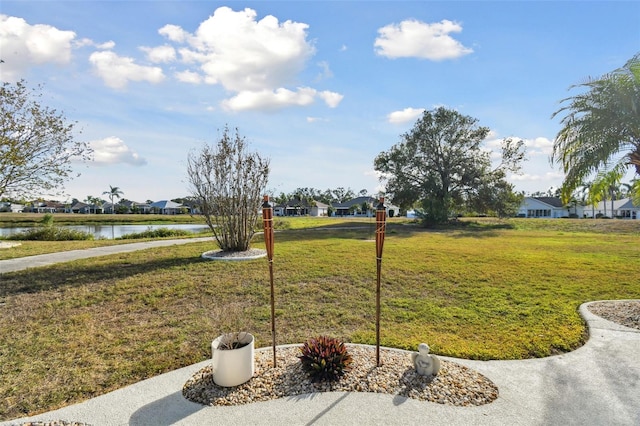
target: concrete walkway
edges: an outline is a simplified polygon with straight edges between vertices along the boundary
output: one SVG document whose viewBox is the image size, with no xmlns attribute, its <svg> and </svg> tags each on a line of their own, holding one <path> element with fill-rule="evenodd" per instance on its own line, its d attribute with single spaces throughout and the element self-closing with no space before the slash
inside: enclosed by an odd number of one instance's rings
<svg viewBox="0 0 640 426">
<path fill-rule="evenodd" d="M 109 246 L 67 251 L 18 258 L 5 260 L 0 260 L 0 274 L 27 269 L 28 268 L 44 266 L 76 260 L 113 254 L 136 251 L 156 247 L 187 244 L 190 243 L 208 241 L 214 242 L 213 237 L 200 237 L 194 238 L 150 241 L 124 244 Z"/>
<path fill-rule="evenodd" d="M 584 346 L 570 353 L 546 358 L 512 361 L 477 361 L 443 358 L 472 368 L 492 380 L 500 388 L 497 401 L 478 407 L 455 407 L 390 395 L 367 393 L 317 393 L 234 407 L 210 407 L 192 403 L 182 397 L 182 386 L 197 371 L 210 362 L 206 361 L 155 377 L 84 402 L 32 417 L 4 422 L 0 425 L 18 425 L 30 421 L 47 421 L 60 420 L 81 422 L 97 426 L 126 425 L 357 425 L 365 424 L 408 425 L 640 425 L 640 330 L 624 327 L 591 314 L 584 303 L 579 311 L 587 322 L 590 336 Z M 177 243 L 165 241 L 100 248 L 52 255 L 34 256 L 26 264 L 34 266 L 69 260 L 78 256 L 86 257 L 137 249 Z M 14 259 L 13 268 L 20 269 L 20 259 Z M 9 264 L 1 261 L 0 272 Z M 183 244 L 196 240 L 177 240 Z"/>
</svg>

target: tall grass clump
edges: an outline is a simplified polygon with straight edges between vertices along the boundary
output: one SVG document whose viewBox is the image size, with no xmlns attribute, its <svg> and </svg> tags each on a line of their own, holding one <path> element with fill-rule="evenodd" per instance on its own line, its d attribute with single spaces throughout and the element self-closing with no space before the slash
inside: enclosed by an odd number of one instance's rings
<svg viewBox="0 0 640 426">
<path fill-rule="evenodd" d="M 127 234 L 120 237 L 119 239 L 133 239 L 154 238 L 177 237 L 182 237 L 191 235 L 192 233 L 188 231 L 184 230 L 175 229 L 171 229 L 164 227 L 153 230 L 150 226 L 148 229 L 142 232 Z"/>
<path fill-rule="evenodd" d="M 60 241 L 83 240 L 93 240 L 94 238 L 93 234 L 75 230 L 65 229 L 54 225 L 54 220 L 52 214 L 47 214 L 43 216 L 38 227 L 10 236 L 6 239 L 12 240 L 29 241 Z"/>
</svg>

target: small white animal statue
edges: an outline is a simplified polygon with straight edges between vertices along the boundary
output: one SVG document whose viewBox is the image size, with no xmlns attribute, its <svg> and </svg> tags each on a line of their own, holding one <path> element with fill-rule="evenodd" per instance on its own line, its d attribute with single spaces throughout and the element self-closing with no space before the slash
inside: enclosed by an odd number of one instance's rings
<svg viewBox="0 0 640 426">
<path fill-rule="evenodd" d="M 417 373 L 423 376 L 433 376 L 437 375 L 440 369 L 440 361 L 436 355 L 429 354 L 430 348 L 426 343 L 421 343 L 418 347 L 418 353 L 412 353 L 411 356 L 413 362 Z"/>
</svg>

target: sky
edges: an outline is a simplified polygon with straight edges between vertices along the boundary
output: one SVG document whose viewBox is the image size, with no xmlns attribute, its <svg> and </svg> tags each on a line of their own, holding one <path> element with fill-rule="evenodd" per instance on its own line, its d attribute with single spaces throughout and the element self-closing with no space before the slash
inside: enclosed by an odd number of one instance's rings
<svg viewBox="0 0 640 426">
<path fill-rule="evenodd" d="M 522 138 L 528 151 L 520 174 L 506 177 L 517 189 L 528 194 L 561 186 L 563 175 L 560 168 L 550 163 L 550 153 L 561 121 L 551 118 L 563 99 L 580 92 L 571 86 L 619 68 L 640 50 L 640 1 L 356 1 L 23 1 L 1 0 L 0 9 L 0 76 L 3 83 L 24 79 L 31 88 L 42 83 L 42 103 L 62 113 L 75 127 L 75 139 L 89 143 L 94 150 L 94 162 L 73 164 L 77 177 L 65 185 L 66 200 L 100 196 L 112 186 L 120 188 L 123 198 L 139 202 L 172 199 L 190 195 L 186 159 L 207 144 L 215 144 L 226 126 L 247 138 L 250 150 L 270 159 L 269 191 L 277 194 L 305 187 L 322 190 L 342 187 L 375 195 L 385 189 L 373 167 L 374 158 L 400 141 L 424 111 L 443 106 L 472 117 L 492 131 L 482 147 L 496 152 L 502 138 Z"/>
</svg>

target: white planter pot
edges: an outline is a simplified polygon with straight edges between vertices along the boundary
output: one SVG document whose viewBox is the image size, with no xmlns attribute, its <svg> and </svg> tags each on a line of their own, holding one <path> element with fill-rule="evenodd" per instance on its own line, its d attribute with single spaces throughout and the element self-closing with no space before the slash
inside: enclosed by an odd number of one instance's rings
<svg viewBox="0 0 640 426">
<path fill-rule="evenodd" d="M 237 386 L 250 380 L 254 374 L 254 336 L 249 333 L 241 333 L 240 337 L 240 341 L 249 344 L 238 349 L 219 349 L 220 344 L 225 341 L 225 335 L 222 335 L 213 340 L 212 345 L 213 377 L 214 382 L 219 386 L 228 387 Z"/>
</svg>

